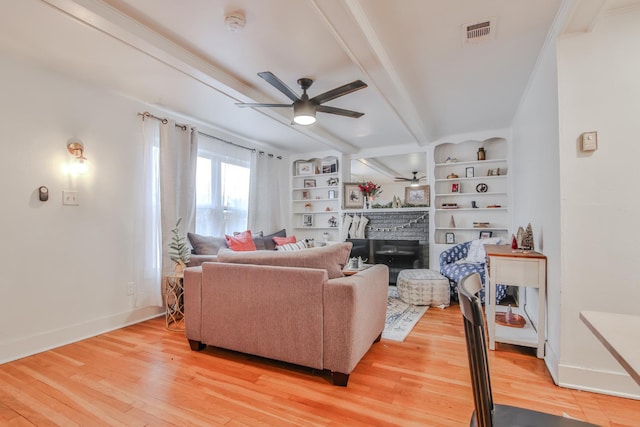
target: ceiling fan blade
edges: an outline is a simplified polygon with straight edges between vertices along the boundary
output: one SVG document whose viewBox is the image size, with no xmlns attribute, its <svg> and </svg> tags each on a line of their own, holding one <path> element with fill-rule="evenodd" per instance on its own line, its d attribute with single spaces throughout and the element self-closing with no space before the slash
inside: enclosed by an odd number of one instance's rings
<svg viewBox="0 0 640 427">
<path fill-rule="evenodd" d="M 310 101 L 317 104 L 322 104 L 326 102 L 336 98 L 353 92 L 367 87 L 367 84 L 359 80 L 357 80 L 334 89 L 318 95 L 311 99 Z"/>
<path fill-rule="evenodd" d="M 394 180 L 397 181 L 411 181 L 411 178 L 397 177 L 395 177 Z"/>
<path fill-rule="evenodd" d="M 315 111 L 321 112 L 339 115 L 354 118 L 358 118 L 365 114 L 363 113 L 357 112 L 349 110 L 342 109 L 334 107 L 319 105 Z"/>
<path fill-rule="evenodd" d="M 236 106 L 241 107 L 249 107 L 253 108 L 266 107 L 291 107 L 291 104 L 279 104 L 259 103 L 235 103 Z"/>
<path fill-rule="evenodd" d="M 296 93 L 291 90 L 288 86 L 272 73 L 268 71 L 258 73 L 258 75 L 273 86 L 284 94 L 293 101 L 300 100 Z"/>
</svg>

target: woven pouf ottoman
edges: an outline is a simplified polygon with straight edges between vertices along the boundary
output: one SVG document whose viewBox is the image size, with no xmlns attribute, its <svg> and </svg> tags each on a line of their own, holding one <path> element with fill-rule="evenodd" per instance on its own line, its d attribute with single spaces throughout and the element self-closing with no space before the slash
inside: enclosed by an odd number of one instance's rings
<svg viewBox="0 0 640 427">
<path fill-rule="evenodd" d="M 450 289 L 449 280 L 438 272 L 433 270 L 425 269 L 408 269 L 400 271 L 396 284 L 399 297 L 403 302 L 414 305 L 446 306 L 450 306 Z"/>
</svg>

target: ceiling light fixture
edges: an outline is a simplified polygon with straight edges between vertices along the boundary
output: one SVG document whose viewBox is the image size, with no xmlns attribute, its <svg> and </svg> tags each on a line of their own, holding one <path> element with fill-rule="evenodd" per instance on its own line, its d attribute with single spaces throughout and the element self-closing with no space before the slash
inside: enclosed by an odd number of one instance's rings
<svg viewBox="0 0 640 427">
<path fill-rule="evenodd" d="M 419 180 L 414 174 L 414 176 L 411 181 L 410 186 L 413 187 L 418 187 L 419 185 Z"/>
<path fill-rule="evenodd" d="M 315 105 L 309 102 L 303 100 L 299 100 L 294 102 L 294 115 L 293 120 L 296 124 L 303 125 L 310 125 L 316 122 L 316 110 Z"/>
<path fill-rule="evenodd" d="M 86 173 L 88 170 L 88 166 L 86 157 L 84 157 L 84 148 L 83 144 L 80 140 L 76 139 L 70 139 L 67 144 L 67 149 L 70 154 L 75 156 L 70 165 L 70 171 L 73 175 L 82 174 Z"/>
</svg>

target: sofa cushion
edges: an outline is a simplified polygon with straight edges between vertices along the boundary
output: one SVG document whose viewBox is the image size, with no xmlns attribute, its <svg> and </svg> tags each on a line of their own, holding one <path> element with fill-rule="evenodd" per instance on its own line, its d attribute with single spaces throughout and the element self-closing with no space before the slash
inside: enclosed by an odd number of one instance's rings
<svg viewBox="0 0 640 427">
<path fill-rule="evenodd" d="M 194 233 L 188 233 L 188 238 L 191 245 L 193 249 L 192 253 L 199 255 L 216 255 L 220 248 L 224 248 L 228 247 L 225 237 L 216 237 L 199 235 Z"/>
<path fill-rule="evenodd" d="M 271 239 L 274 241 L 276 245 L 276 250 L 278 246 L 279 246 L 292 243 L 296 243 L 297 241 L 295 236 L 281 237 L 276 236 Z"/>
<path fill-rule="evenodd" d="M 273 239 L 275 237 L 279 237 L 281 238 L 286 237 L 286 229 L 282 229 L 274 233 L 268 235 L 264 235 L 261 237 L 254 237 L 254 242 L 258 250 L 276 250 L 276 244 Z"/>
<path fill-rule="evenodd" d="M 473 263 L 485 263 L 486 253 L 484 247 L 485 244 L 499 244 L 501 240 L 498 236 L 494 238 L 479 239 L 471 241 L 466 259 L 466 262 Z"/>
<path fill-rule="evenodd" d="M 237 252 L 227 249 L 221 249 L 218 254 L 218 262 L 229 263 L 267 265 L 297 267 L 323 269 L 327 271 L 329 278 L 336 278 L 344 276 L 342 271 L 348 259 L 353 244 L 349 242 L 345 242 L 321 247 L 311 248 L 300 251 L 267 251 L 245 252 Z"/>
<path fill-rule="evenodd" d="M 276 246 L 276 250 L 281 251 L 295 251 L 305 249 L 308 247 L 305 241 L 297 241 L 299 242 L 292 243 L 288 243 Z"/>
<path fill-rule="evenodd" d="M 234 251 L 256 251 L 256 245 L 253 240 L 252 235 L 250 229 L 242 232 L 238 233 L 233 236 L 225 235 L 225 238 L 230 249 Z"/>
</svg>

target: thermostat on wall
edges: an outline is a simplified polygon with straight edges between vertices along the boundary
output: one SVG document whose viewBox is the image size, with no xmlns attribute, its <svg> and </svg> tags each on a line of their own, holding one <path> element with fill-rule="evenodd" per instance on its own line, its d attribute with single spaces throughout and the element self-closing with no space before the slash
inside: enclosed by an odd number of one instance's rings
<svg viewBox="0 0 640 427">
<path fill-rule="evenodd" d="M 597 132 L 593 131 L 595 132 L 586 132 L 582 134 L 582 151 L 595 151 L 597 148 Z"/>
</svg>

